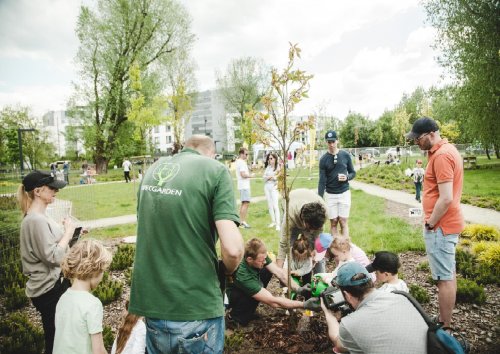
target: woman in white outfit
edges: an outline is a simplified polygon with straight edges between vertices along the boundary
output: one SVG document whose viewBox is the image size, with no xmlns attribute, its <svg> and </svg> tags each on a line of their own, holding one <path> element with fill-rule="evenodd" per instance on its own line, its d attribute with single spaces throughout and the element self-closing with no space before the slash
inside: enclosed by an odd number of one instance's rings
<svg viewBox="0 0 500 354">
<path fill-rule="evenodd" d="M 271 218 L 271 223 L 268 227 L 275 227 L 279 232 L 280 228 L 280 213 L 278 199 L 279 201 L 279 195 L 277 187 L 277 180 L 281 172 L 280 165 L 279 167 L 278 157 L 276 153 L 272 152 L 267 155 L 265 163 L 265 169 L 263 177 L 264 179 L 264 189 L 269 211 Z"/>
</svg>

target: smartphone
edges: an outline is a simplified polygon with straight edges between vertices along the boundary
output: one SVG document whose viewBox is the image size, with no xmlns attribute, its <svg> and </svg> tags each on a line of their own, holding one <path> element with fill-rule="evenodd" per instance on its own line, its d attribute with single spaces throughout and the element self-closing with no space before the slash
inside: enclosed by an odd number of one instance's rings
<svg viewBox="0 0 500 354">
<path fill-rule="evenodd" d="M 81 234 L 82 228 L 83 227 L 76 227 L 74 231 L 74 233 L 71 240 L 70 239 L 69 246 L 72 247 L 79 239 Z"/>
</svg>

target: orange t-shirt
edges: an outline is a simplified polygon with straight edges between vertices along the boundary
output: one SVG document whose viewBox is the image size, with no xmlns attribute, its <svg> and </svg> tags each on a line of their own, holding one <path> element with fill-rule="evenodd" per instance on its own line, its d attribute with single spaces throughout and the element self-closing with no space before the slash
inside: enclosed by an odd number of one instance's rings
<svg viewBox="0 0 500 354">
<path fill-rule="evenodd" d="M 428 151 L 429 160 L 425 173 L 423 196 L 423 208 L 426 221 L 430 217 L 439 196 L 438 183 L 453 182 L 453 200 L 447 211 L 440 220 L 436 223 L 435 228 L 441 227 L 445 235 L 459 233 L 464 229 L 465 225 L 460 205 L 463 183 L 463 164 L 462 159 L 457 149 L 445 139 L 436 144 Z"/>
</svg>

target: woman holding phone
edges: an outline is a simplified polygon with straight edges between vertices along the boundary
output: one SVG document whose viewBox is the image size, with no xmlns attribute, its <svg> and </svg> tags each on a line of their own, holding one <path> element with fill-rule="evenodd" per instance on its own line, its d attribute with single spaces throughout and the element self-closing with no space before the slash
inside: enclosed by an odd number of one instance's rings
<svg viewBox="0 0 500 354">
<path fill-rule="evenodd" d="M 54 175 L 48 172 L 34 170 L 24 178 L 18 190 L 18 199 L 23 215 L 20 230 L 20 249 L 23 272 L 28 278 L 25 291 L 35 307 L 41 315 L 45 339 L 45 354 L 51 354 L 52 352 L 55 330 L 55 311 L 58 300 L 70 285 L 69 281 L 61 276 L 60 263 L 69 249 L 68 245 L 74 234 L 75 227 L 71 219 L 67 218 L 63 220 L 63 228 L 53 220 L 46 215 L 47 206 L 55 201 L 55 197 L 58 191 L 66 186 L 66 182 L 55 179 Z"/>
</svg>

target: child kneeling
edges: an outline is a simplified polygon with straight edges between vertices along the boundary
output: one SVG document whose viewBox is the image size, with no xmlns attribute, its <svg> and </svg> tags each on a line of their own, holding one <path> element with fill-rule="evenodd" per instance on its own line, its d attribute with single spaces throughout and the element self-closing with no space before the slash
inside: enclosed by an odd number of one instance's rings
<svg viewBox="0 0 500 354">
<path fill-rule="evenodd" d="M 102 333 L 103 309 L 101 301 L 91 293 L 101 281 L 105 270 L 109 267 L 112 259 L 111 253 L 98 241 L 90 239 L 78 241 L 63 260 L 61 266 L 64 276 L 72 281 L 72 286 L 61 297 L 56 307 L 55 324 L 56 328 L 53 353 L 58 354 L 72 353 L 93 354 L 107 353 L 104 346 Z"/>
<path fill-rule="evenodd" d="M 398 256 L 391 252 L 382 251 L 375 253 L 375 257 L 372 263 L 366 267 L 367 271 L 371 273 L 375 271 L 376 278 L 376 282 L 384 284 L 378 289 L 383 291 L 390 292 L 396 290 L 408 292 L 409 291 L 406 283 L 402 280 L 398 278 L 398 270 L 401 265 Z"/>
</svg>

